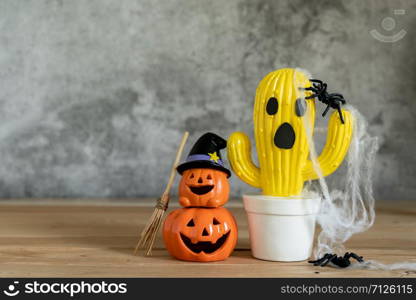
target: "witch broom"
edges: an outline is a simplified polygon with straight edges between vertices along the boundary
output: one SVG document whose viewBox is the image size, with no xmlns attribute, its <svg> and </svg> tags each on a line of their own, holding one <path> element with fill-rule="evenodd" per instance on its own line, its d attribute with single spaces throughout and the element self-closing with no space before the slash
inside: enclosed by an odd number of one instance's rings
<svg viewBox="0 0 416 300">
<path fill-rule="evenodd" d="M 185 132 L 183 136 L 180 144 L 176 154 L 176 157 L 171 170 L 169 179 L 165 190 L 161 196 L 157 201 L 154 211 L 143 231 L 141 232 L 140 239 L 135 248 L 134 255 L 141 247 L 145 252 L 146 256 L 152 256 L 152 250 L 155 240 L 157 234 L 163 220 L 163 216 L 168 207 L 169 199 L 169 195 L 176 173 L 176 168 L 178 164 L 184 148 L 187 139 L 189 135 L 189 132 Z"/>
</svg>

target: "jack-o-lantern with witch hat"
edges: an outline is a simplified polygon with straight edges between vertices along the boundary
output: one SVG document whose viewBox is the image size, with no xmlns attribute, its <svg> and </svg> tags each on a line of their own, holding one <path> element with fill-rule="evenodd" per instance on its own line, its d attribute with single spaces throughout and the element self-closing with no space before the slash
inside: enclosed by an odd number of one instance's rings
<svg viewBox="0 0 416 300">
<path fill-rule="evenodd" d="M 178 166 L 177 169 L 182 176 L 179 186 L 179 201 L 182 206 L 187 207 L 217 207 L 223 205 L 228 201 L 229 193 L 229 183 L 227 178 L 231 176 L 231 172 L 225 167 L 221 157 L 220 150 L 226 148 L 226 141 L 216 134 L 210 133 L 206 133 L 198 139 L 192 148 L 185 162 Z"/>
<path fill-rule="evenodd" d="M 222 161 L 220 150 L 226 148 L 226 141 L 214 133 L 207 133 L 200 137 L 191 150 L 185 162 L 178 166 L 177 171 L 183 176 L 179 185 L 179 202 L 184 208 L 173 211 L 166 218 L 163 229 L 163 236 L 167 249 L 172 256 L 178 259 L 192 261 L 200 261 L 204 262 L 224 260 L 231 254 L 235 247 L 237 240 L 237 226 L 234 218 L 228 210 L 222 207 L 228 200 L 229 194 L 229 187 L 228 178 L 231 174 Z"/>
</svg>

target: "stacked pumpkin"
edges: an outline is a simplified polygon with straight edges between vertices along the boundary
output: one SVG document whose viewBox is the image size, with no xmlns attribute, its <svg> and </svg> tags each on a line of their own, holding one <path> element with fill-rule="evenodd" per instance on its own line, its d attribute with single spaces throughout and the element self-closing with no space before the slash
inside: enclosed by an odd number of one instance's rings
<svg viewBox="0 0 416 300">
<path fill-rule="evenodd" d="M 226 148 L 226 141 L 214 133 L 207 133 L 200 137 L 191 150 L 185 162 L 178 166 L 177 170 L 182 176 L 179 186 L 179 203 L 184 207 L 171 212 L 166 218 L 163 229 L 163 236 L 167 250 L 174 257 L 181 260 L 206 262 L 223 260 L 229 257 L 236 245 L 238 232 L 235 220 L 231 213 L 222 206 L 228 201 L 230 189 L 228 179 L 231 175 L 230 171 L 225 167 L 221 158 L 220 150 Z"/>
</svg>

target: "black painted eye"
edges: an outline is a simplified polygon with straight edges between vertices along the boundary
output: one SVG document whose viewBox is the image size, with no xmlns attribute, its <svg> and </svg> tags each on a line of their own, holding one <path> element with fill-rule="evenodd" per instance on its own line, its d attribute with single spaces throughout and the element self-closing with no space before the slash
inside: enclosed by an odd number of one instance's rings
<svg viewBox="0 0 416 300">
<path fill-rule="evenodd" d="M 299 99 L 296 100 L 295 107 L 295 111 L 297 116 L 301 117 L 305 114 L 307 106 L 306 107 L 306 103 L 304 99 L 299 98 Z"/>
<path fill-rule="evenodd" d="M 277 113 L 278 109 L 278 100 L 274 97 L 270 97 L 268 101 L 266 107 L 266 111 L 269 115 L 273 115 Z"/>
<path fill-rule="evenodd" d="M 186 226 L 189 227 L 194 227 L 195 225 L 193 219 L 191 219 L 187 224 Z"/>
</svg>

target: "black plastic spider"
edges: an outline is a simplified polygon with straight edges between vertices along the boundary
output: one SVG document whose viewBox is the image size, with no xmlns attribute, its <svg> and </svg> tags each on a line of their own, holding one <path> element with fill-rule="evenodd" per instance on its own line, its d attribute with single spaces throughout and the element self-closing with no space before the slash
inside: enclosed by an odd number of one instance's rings
<svg viewBox="0 0 416 300">
<path fill-rule="evenodd" d="M 314 264 L 314 266 L 319 266 L 323 267 L 327 265 L 327 264 L 331 262 L 333 264 L 341 268 L 345 268 L 349 266 L 351 263 L 349 258 L 353 258 L 359 262 L 364 262 L 363 257 L 356 254 L 352 252 L 351 253 L 347 252 L 342 256 L 338 256 L 335 254 L 331 254 L 329 253 L 325 254 L 322 258 L 312 261 L 307 261 L 310 263 Z"/>
<path fill-rule="evenodd" d="M 305 97 L 305 99 L 309 99 L 318 98 L 318 100 L 327 105 L 326 109 L 322 114 L 323 118 L 326 115 L 330 108 L 336 109 L 339 114 L 341 122 L 344 124 L 344 120 L 342 115 L 341 106 L 347 103 L 342 94 L 336 93 L 327 93 L 327 84 L 320 80 L 314 79 L 309 80 L 314 84 L 310 87 L 304 88 L 304 90 L 308 90 L 314 93 L 310 96 Z"/>
</svg>

